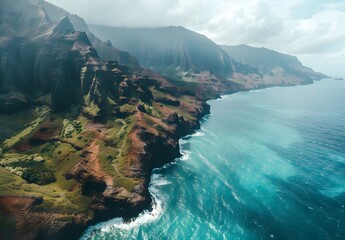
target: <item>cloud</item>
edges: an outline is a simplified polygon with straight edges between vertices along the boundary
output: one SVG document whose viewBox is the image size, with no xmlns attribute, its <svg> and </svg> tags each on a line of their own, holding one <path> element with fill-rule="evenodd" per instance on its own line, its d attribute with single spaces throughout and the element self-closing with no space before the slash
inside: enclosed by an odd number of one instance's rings
<svg viewBox="0 0 345 240">
<path fill-rule="evenodd" d="M 102 0 L 98 1 L 88 0 L 47 0 L 73 13 L 76 13 L 81 16 L 89 23 L 111 26 L 144 27 L 155 27 L 173 25 L 182 26 L 206 35 L 217 43 L 226 44 L 248 44 L 254 46 L 262 46 L 286 53 L 296 55 L 306 60 L 306 64 L 317 69 L 321 66 L 309 56 L 324 56 L 331 60 L 337 53 L 342 52 L 345 41 L 345 2 L 341 0 L 291 0 L 287 1 L 265 0 L 250 0 L 246 1 L 240 0 L 166 0 Z M 343 65 L 345 66 L 345 59 Z"/>
<path fill-rule="evenodd" d="M 345 38 L 345 30 L 344 26 L 345 20 L 345 11 L 331 10 L 323 10 L 323 11 L 316 13 L 308 19 L 297 20 L 293 21 L 286 27 L 285 31 L 288 38 L 287 44 L 293 53 L 301 54 L 302 53 L 315 53 L 332 52 L 341 48 L 344 42 Z"/>
<path fill-rule="evenodd" d="M 244 43 L 249 44 L 262 44 L 266 42 L 271 38 L 279 34 L 282 29 L 283 21 L 272 14 L 268 5 L 262 1 L 253 1 L 246 3 L 242 1 L 238 1 L 237 3 L 225 4 L 222 9 L 206 24 L 206 30 L 199 29 L 209 35 L 219 43 L 228 44 Z"/>
<path fill-rule="evenodd" d="M 248 3 L 230 4 L 224 8 L 221 12 L 207 23 L 206 29 L 199 30 L 210 36 L 216 41 L 225 44 L 234 44 L 243 43 L 274 48 L 278 50 L 284 50 L 295 54 L 320 53 L 334 50 L 334 46 L 340 46 L 345 38 L 345 11 L 323 9 L 313 14 L 308 18 L 295 18 L 289 17 L 292 13 L 296 14 L 296 8 L 301 8 L 296 3 L 290 2 L 290 8 L 286 7 L 285 11 L 278 6 L 279 11 L 274 11 L 273 6 L 266 3 L 269 1 L 252 1 Z"/>
</svg>

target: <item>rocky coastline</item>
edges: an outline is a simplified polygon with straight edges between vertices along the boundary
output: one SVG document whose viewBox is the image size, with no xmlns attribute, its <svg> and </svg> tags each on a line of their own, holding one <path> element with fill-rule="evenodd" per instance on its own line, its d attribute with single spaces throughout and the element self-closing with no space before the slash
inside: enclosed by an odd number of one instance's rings
<svg viewBox="0 0 345 240">
<path fill-rule="evenodd" d="M 200 51 L 191 51 L 190 55 L 194 60 L 187 63 L 184 56 L 179 49 L 175 49 L 177 62 L 171 62 L 167 65 L 157 62 L 162 71 L 158 73 L 151 68 L 142 68 L 135 57 L 112 46 L 111 42 L 103 42 L 90 32 L 82 19 L 44 1 L 29 0 L 3 0 L 2 5 L 0 30 L 4 33 L 0 38 L 0 153 L 0 239 L 65 239 L 78 239 L 88 226 L 117 217 L 130 221 L 143 211 L 152 207 L 152 198 L 148 189 L 152 169 L 161 167 L 180 156 L 179 139 L 192 133 L 199 128 L 201 118 L 210 113 L 210 106 L 205 102 L 225 94 L 274 86 L 287 86 L 313 83 L 313 79 L 308 76 L 308 72 L 300 76 L 294 75 L 279 67 L 274 71 L 278 74 L 265 75 L 256 71 L 247 72 L 248 66 L 235 62 L 213 42 L 205 37 L 183 28 L 167 28 L 163 31 L 177 31 L 183 35 L 192 36 L 195 41 L 205 43 Z M 221 65 L 210 62 L 210 54 L 215 59 L 226 59 Z M 201 58 L 199 52 L 204 52 Z"/>
<path fill-rule="evenodd" d="M 152 206 L 152 198 L 149 192 L 148 187 L 152 170 L 161 167 L 166 164 L 181 156 L 178 141 L 184 136 L 191 134 L 196 130 L 200 128 L 200 124 L 199 120 L 205 115 L 210 113 L 210 108 L 208 104 L 204 102 L 194 121 L 186 121 L 174 113 L 165 121 L 176 126 L 175 130 L 168 136 L 156 136 L 144 129 L 139 130 L 138 135 L 140 139 L 145 145 L 145 151 L 140 156 L 140 161 L 144 163 L 143 170 L 144 182 L 142 186 L 140 197 L 135 198 L 119 197 L 99 195 L 95 196 L 93 200 L 92 207 L 94 213 L 92 217 L 79 214 L 75 216 L 64 218 L 66 214 L 50 213 L 45 212 L 41 213 L 34 210 L 35 206 L 42 204 L 44 200 L 40 197 L 14 196 L 0 196 L 0 212 L 10 220 L 15 221 L 17 228 L 14 235 L 12 235 L 12 239 L 78 239 L 88 226 L 117 217 L 121 217 L 128 221 L 134 218 L 145 210 L 149 210 Z M 97 179 L 89 179 L 83 182 L 84 188 L 95 188 L 103 184 Z M 0 232 L 2 236 L 6 236 L 6 232 Z"/>
</svg>

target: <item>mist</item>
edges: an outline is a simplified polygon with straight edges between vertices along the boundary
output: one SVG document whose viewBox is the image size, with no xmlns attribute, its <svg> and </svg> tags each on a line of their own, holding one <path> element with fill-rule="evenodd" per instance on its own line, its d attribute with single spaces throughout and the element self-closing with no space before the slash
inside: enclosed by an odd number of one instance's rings
<svg viewBox="0 0 345 240">
<path fill-rule="evenodd" d="M 317 71 L 323 72 L 329 75 L 341 76 L 345 75 L 344 64 L 345 66 L 345 30 L 344 26 L 345 18 L 345 2 L 340 0 L 323 1 L 295 0 L 284 2 L 269 0 L 232 1 L 220 0 L 168 0 L 159 1 L 153 0 L 118 1 L 104 0 L 95 2 L 91 0 L 48 0 L 52 3 L 82 17 L 90 24 L 121 27 L 143 27 L 182 26 L 205 35 L 217 43 L 231 45 L 246 44 L 257 47 L 266 47 L 280 52 L 297 56 L 304 64 L 311 67 Z"/>
</svg>

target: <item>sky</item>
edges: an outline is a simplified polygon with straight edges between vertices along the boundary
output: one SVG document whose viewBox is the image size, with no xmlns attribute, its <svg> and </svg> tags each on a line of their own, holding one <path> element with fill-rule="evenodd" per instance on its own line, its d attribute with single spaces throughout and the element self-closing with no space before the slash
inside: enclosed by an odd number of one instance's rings
<svg viewBox="0 0 345 240">
<path fill-rule="evenodd" d="M 303 64 L 331 76 L 345 76 L 345 0 L 205 0 L 78 0 L 46 0 L 52 3 L 84 18 L 87 23 L 101 25 L 123 27 L 143 27 L 182 26 L 205 35 L 217 43 L 230 45 L 245 44 L 257 47 L 266 47 L 280 52 L 297 56 Z"/>
</svg>

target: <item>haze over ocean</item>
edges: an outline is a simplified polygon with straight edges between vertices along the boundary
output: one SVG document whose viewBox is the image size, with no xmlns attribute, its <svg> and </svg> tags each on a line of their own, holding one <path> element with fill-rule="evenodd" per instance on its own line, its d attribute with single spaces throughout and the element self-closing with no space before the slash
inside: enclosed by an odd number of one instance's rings
<svg viewBox="0 0 345 240">
<path fill-rule="evenodd" d="M 103 223 L 89 229 L 82 239 L 245 239 L 344 239 L 345 233 L 345 107 L 345 81 L 324 80 L 311 85 L 269 89 L 240 93 L 226 96 L 221 100 L 210 101 L 212 114 L 206 117 L 202 124 L 202 128 L 195 135 L 184 138 L 181 142 L 183 157 L 165 168 L 154 170 L 150 190 L 155 198 L 156 206 L 153 212 L 144 214 L 130 224 L 123 224 L 119 218 Z"/>
</svg>

